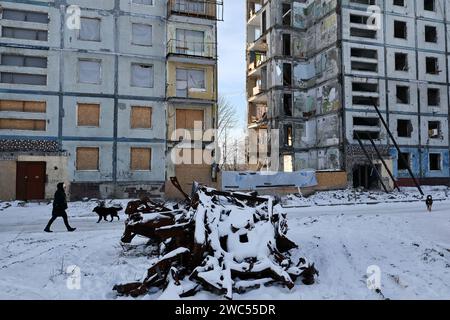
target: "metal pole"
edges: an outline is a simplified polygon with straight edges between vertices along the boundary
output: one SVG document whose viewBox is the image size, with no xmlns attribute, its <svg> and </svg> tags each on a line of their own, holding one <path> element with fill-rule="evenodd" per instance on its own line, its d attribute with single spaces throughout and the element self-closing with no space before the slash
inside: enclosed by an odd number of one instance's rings
<svg viewBox="0 0 450 320">
<path fill-rule="evenodd" d="M 384 166 L 390 177 L 394 183 L 394 186 L 398 189 L 396 190 L 400 191 L 400 189 L 391 171 L 388 167 L 385 161 L 381 155 L 372 138 L 369 137 L 369 139 L 372 145 L 376 152 L 379 159 L 380 159 Z"/>
<path fill-rule="evenodd" d="M 373 100 L 373 105 L 377 113 L 388 133 L 394 145 L 398 152 L 398 155 L 400 159 L 407 168 L 407 169 L 415 184 L 422 196 L 424 195 L 424 193 L 413 173 L 409 165 L 403 155 L 387 124 L 381 113 L 378 108 L 377 104 Z"/>
<path fill-rule="evenodd" d="M 386 193 L 389 193 L 384 183 L 383 183 L 381 175 L 376 167 L 373 163 L 371 158 L 370 157 L 361 140 L 358 133 L 356 131 L 355 133 L 356 137 L 361 148 L 369 161 L 370 164 L 372 168 L 376 173 L 381 184 Z"/>
</svg>

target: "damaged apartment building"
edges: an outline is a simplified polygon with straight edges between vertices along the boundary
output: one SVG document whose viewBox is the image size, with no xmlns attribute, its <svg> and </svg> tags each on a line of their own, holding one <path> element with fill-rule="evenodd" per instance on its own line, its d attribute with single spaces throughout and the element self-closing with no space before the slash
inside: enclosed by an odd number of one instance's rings
<svg viewBox="0 0 450 320">
<path fill-rule="evenodd" d="M 280 171 L 294 171 L 304 169 L 347 172 L 348 185 L 379 188 L 373 172 L 376 167 L 385 181 L 390 170 L 401 185 L 411 185 L 411 178 L 407 170 L 409 166 L 416 177 L 424 184 L 449 184 L 449 140 L 448 119 L 450 42 L 450 2 L 443 0 L 296 0 L 247 0 L 247 67 L 248 128 L 261 133 L 260 139 L 279 139 L 279 155 Z M 389 135 L 390 130 L 405 160 L 401 159 Z M 272 128 L 280 130 L 277 137 L 269 133 Z M 279 156 L 271 153 L 272 160 Z M 374 146 L 380 154 L 378 158 Z"/>
<path fill-rule="evenodd" d="M 25 200 L 52 198 L 58 181 L 66 182 L 72 200 L 88 197 L 138 197 L 144 195 L 155 197 L 163 196 L 167 179 L 184 166 L 171 163 L 170 151 L 175 145 L 171 133 L 175 128 L 194 129 L 194 121 L 201 121 L 204 128 L 214 128 L 216 124 L 217 76 L 216 30 L 222 3 L 209 0 L 108 0 L 94 1 L 82 0 L 26 0 L 22 1 L 0 1 L 0 200 L 18 199 Z M 201 181 L 210 179 L 209 175 L 196 177 Z M 194 172 L 204 175 L 205 169 Z"/>
</svg>

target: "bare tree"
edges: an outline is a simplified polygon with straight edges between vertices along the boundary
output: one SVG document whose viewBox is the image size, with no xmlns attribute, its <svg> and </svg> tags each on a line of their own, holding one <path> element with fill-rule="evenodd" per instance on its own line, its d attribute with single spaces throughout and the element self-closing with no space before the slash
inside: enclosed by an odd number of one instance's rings
<svg viewBox="0 0 450 320">
<path fill-rule="evenodd" d="M 218 103 L 218 127 L 217 138 L 218 142 L 221 147 L 222 151 L 222 163 L 225 164 L 228 160 L 228 147 L 230 143 L 229 138 L 230 131 L 237 126 L 238 122 L 236 108 L 224 97 L 220 95 Z"/>
</svg>

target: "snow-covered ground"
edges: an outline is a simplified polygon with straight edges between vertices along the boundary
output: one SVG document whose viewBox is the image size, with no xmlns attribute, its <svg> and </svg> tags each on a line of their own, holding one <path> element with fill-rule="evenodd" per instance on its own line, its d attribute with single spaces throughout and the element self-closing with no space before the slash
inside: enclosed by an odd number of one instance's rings
<svg viewBox="0 0 450 320">
<path fill-rule="evenodd" d="M 305 286 L 299 280 L 292 290 L 278 286 L 265 287 L 239 295 L 235 294 L 234 299 L 383 299 L 450 299 L 450 191 L 446 188 L 426 189 L 437 199 L 432 213 L 428 213 L 422 200 L 412 188 L 387 196 L 381 193 L 355 193 L 351 191 L 322 192 L 307 198 L 290 197 L 283 200 L 288 216 L 290 238 L 301 246 L 298 254 L 315 263 L 320 274 L 314 286 Z M 80 202 L 70 203 L 68 213 L 71 224 L 78 229 L 72 233 L 66 232 L 61 218 L 57 220 L 52 227 L 54 233 L 49 234 L 42 232 L 50 215 L 51 207 L 48 203 L 24 205 L 18 202 L 0 203 L 0 299 L 118 299 L 112 289 L 115 284 L 141 280 L 146 273 L 151 258 L 143 238 L 136 238 L 132 245 L 121 246 L 120 239 L 124 226 L 125 215 L 121 212 L 121 221 L 95 223 L 98 217 L 91 212 L 96 202 Z M 366 283 L 367 267 L 377 265 L 381 271 L 381 294 L 368 289 Z M 81 290 L 72 290 L 67 287 L 67 267 L 77 265 L 81 272 Z M 153 292 L 144 299 L 175 298 L 170 293 Z M 214 299 L 221 298 L 206 292 L 201 292 L 189 299 Z M 127 200 L 116 201 L 125 205 Z"/>
</svg>

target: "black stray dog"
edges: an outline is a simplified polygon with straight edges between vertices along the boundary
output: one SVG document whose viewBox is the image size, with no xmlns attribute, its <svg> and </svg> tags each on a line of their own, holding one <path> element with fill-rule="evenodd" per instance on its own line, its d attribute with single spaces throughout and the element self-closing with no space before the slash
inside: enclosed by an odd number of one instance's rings
<svg viewBox="0 0 450 320">
<path fill-rule="evenodd" d="M 427 208 L 430 213 L 432 210 L 433 200 L 431 195 L 428 195 L 426 201 Z"/>
<path fill-rule="evenodd" d="M 121 207 L 105 207 L 104 201 L 98 206 L 93 209 L 93 212 L 95 212 L 98 214 L 99 218 L 97 222 L 98 224 L 102 219 L 103 218 L 106 222 L 109 215 L 111 218 L 110 222 L 112 222 L 115 216 L 119 221 L 120 219 L 118 213 L 120 211 L 124 209 Z"/>
</svg>

